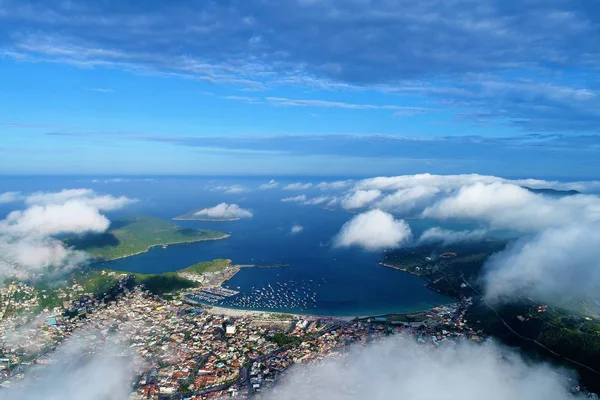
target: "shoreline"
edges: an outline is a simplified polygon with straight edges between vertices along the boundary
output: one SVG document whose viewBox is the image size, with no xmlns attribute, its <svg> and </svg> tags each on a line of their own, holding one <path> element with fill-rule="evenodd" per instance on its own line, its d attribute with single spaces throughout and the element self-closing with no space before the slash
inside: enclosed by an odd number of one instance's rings
<svg viewBox="0 0 600 400">
<path fill-rule="evenodd" d="M 118 257 L 109 259 L 103 259 L 101 258 L 96 261 L 96 263 L 109 262 L 118 260 L 146 253 L 155 247 L 162 246 L 168 247 L 168 246 L 180 244 L 188 244 L 206 241 L 223 240 L 232 236 L 229 234 L 225 234 L 221 237 L 215 238 L 202 239 L 186 241 L 166 243 L 157 244 L 149 246 L 148 248 L 144 250 L 139 252 Z"/>
<path fill-rule="evenodd" d="M 459 299 L 442 292 L 439 290 L 431 286 L 434 282 L 426 278 L 411 272 L 406 269 L 399 266 L 394 265 L 385 263 L 380 261 L 379 265 L 401 271 L 410 275 L 415 276 L 421 279 L 425 282 L 427 282 L 426 287 L 430 290 L 445 296 L 449 298 L 451 298 L 457 301 L 461 300 Z"/>
<path fill-rule="evenodd" d="M 234 317 L 243 317 L 263 315 L 271 316 L 276 315 L 280 316 L 284 314 L 297 319 L 318 318 L 326 318 L 350 321 L 371 318 L 417 314 L 427 312 L 435 308 L 444 306 L 450 304 L 455 304 L 456 302 L 446 304 L 432 305 L 431 307 L 415 310 L 391 313 L 379 313 L 355 315 L 335 315 L 313 314 L 294 313 L 282 311 L 268 311 L 232 308 L 207 304 L 185 298 L 185 301 L 201 306 L 208 313 L 216 315 L 224 315 Z M 204 306 L 211 307 L 209 308 L 204 308 Z M 276 319 L 285 319 L 283 318 L 273 318 Z"/>
<path fill-rule="evenodd" d="M 252 309 L 240 309 L 211 304 L 189 299 L 186 294 L 182 295 L 183 300 L 203 307 L 203 309 L 212 314 L 225 315 L 234 317 L 245 316 L 250 316 L 264 314 L 269 315 L 280 314 L 284 314 L 299 318 L 331 318 L 352 321 L 350 320 L 389 316 L 392 315 L 407 315 L 426 312 L 438 307 L 456 303 L 459 299 L 449 296 L 434 289 L 429 286 L 430 281 L 417 275 L 396 266 L 385 264 L 381 262 L 380 265 L 399 270 L 421 279 L 428 284 L 424 285 L 430 290 L 443 295 L 452 300 L 446 303 L 432 305 L 428 307 L 414 310 L 397 312 L 381 313 L 354 315 L 337 315 L 309 314 L 281 311 L 272 311 Z M 260 265 L 232 265 L 236 270 L 229 278 L 221 282 L 218 286 L 221 287 L 232 278 L 243 268 L 261 268 Z M 272 266 L 275 267 L 282 267 L 283 265 Z"/>
</svg>

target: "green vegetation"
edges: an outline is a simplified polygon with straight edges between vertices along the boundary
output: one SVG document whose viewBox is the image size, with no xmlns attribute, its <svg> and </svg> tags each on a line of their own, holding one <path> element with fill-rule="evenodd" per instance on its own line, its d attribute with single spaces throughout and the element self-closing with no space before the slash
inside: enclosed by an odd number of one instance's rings
<svg viewBox="0 0 600 400">
<path fill-rule="evenodd" d="M 276 343 L 279 347 L 283 347 L 287 345 L 290 345 L 298 343 L 302 341 L 302 339 L 298 337 L 294 336 L 289 336 L 282 332 L 278 332 L 274 334 L 274 335 L 270 340 Z"/>
<path fill-rule="evenodd" d="M 477 282 L 482 266 L 490 255 L 503 249 L 506 245 L 506 241 L 487 240 L 477 243 L 465 243 L 446 246 L 434 245 L 427 245 L 410 248 L 402 249 L 386 253 L 383 263 L 388 266 L 404 270 L 429 281 L 428 287 L 450 297 L 459 298 L 463 295 L 473 296 L 473 291 L 468 287 L 460 287 L 464 282 L 463 278 L 470 282 Z M 439 257 L 448 252 L 456 253 L 456 257 L 446 258 Z"/>
<path fill-rule="evenodd" d="M 207 272 L 216 272 L 225 270 L 227 268 L 232 266 L 231 260 L 227 259 L 217 259 L 210 261 L 206 261 L 197 263 L 191 266 L 177 271 L 178 273 L 201 274 Z"/>
<path fill-rule="evenodd" d="M 153 246 L 193 242 L 226 238 L 226 234 L 211 230 L 202 230 L 182 228 L 169 221 L 149 216 L 134 216 L 114 220 L 106 233 L 98 235 L 91 235 L 81 238 L 70 238 L 66 240 L 67 244 L 86 251 L 96 257 L 106 261 L 126 257 L 144 252 Z"/>
<path fill-rule="evenodd" d="M 437 246 L 431 245 L 399 250 L 386 253 L 383 264 L 407 271 L 428 280 L 428 287 L 454 297 L 470 296 L 474 297 L 474 305 L 468 310 L 466 317 L 470 326 L 484 331 L 510 346 L 516 346 L 531 357 L 558 362 L 569 367 L 577 369 L 587 387 L 600 390 L 598 375 L 583 367 L 566 361 L 565 357 L 600 371 L 600 320 L 588 312 L 580 312 L 589 309 L 590 304 L 564 305 L 567 309 L 542 303 L 531 299 L 519 298 L 513 300 L 510 304 L 488 306 L 480 296 L 483 289 L 480 285 L 481 270 L 485 262 L 490 255 L 504 248 L 506 243 L 498 241 L 485 241 L 478 243 L 464 244 L 448 246 Z M 438 258 L 445 252 L 455 252 L 457 257 L 449 258 Z"/>
<path fill-rule="evenodd" d="M 199 286 L 198 284 L 190 280 L 180 277 L 176 272 L 168 272 L 170 273 L 152 274 L 142 274 L 136 273 L 132 274 L 134 279 L 134 284 L 137 285 L 143 284 L 151 293 L 158 295 L 162 295 L 166 293 L 170 293 Z"/>
</svg>

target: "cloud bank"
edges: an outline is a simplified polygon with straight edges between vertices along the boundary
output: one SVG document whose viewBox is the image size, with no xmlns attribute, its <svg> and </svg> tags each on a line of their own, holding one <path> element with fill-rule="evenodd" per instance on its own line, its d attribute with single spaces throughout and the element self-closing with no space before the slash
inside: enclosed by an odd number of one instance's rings
<svg viewBox="0 0 600 400">
<path fill-rule="evenodd" d="M 249 218 L 253 217 L 253 213 L 246 209 L 241 208 L 240 206 L 236 204 L 221 203 L 213 207 L 203 209 L 195 212 L 196 217 L 197 216 L 209 218 L 224 219 L 234 219 Z"/>
<path fill-rule="evenodd" d="M 465 342 L 456 345 L 444 344 L 437 348 L 419 347 L 411 339 L 395 336 L 370 345 L 352 347 L 348 355 L 328 358 L 314 365 L 294 367 L 281 383 L 265 396 L 267 400 L 283 399 L 290 400 L 317 399 L 340 400 L 361 400 L 366 399 L 381 400 L 396 399 L 429 400 L 433 399 L 496 400 L 517 399 L 528 400 L 559 400 L 581 398 L 570 393 L 567 378 L 563 372 L 544 364 L 529 364 L 524 362 L 518 354 L 490 343 L 482 345 L 476 345 Z"/>
<path fill-rule="evenodd" d="M 484 268 L 482 281 L 489 299 L 508 300 L 517 295 L 535 294 L 538 298 L 571 301 L 587 296 L 600 288 L 599 259 L 595 243 L 600 234 L 600 199 L 597 195 L 560 192 L 565 190 L 596 191 L 599 182 L 563 182 L 528 179 L 512 180 L 493 176 L 472 174 L 460 175 L 446 175 L 420 174 L 362 179 L 342 194 L 323 201 L 350 210 L 366 210 L 386 212 L 390 216 L 419 218 L 433 221 L 466 222 L 476 224 L 478 228 L 471 231 L 454 231 L 437 227 L 429 228 L 416 240 L 415 244 L 439 242 L 445 245 L 469 241 L 478 241 L 495 232 L 504 232 L 520 238 L 517 244 L 494 256 Z M 396 247 L 399 234 L 380 237 L 370 232 L 387 231 L 380 219 L 360 219 L 362 226 L 345 225 L 337 239 L 338 244 L 355 245 L 373 249 Z M 556 190 L 535 192 L 527 188 Z M 302 203 L 311 204 L 309 198 Z M 405 246 L 407 241 L 399 240 Z"/>
<path fill-rule="evenodd" d="M 409 226 L 404 220 L 396 220 L 392 215 L 376 209 L 357 215 L 344 224 L 338 234 L 334 239 L 334 246 L 339 247 L 346 247 L 357 246 L 372 251 L 399 247 L 412 239 L 412 234 Z"/>
</svg>

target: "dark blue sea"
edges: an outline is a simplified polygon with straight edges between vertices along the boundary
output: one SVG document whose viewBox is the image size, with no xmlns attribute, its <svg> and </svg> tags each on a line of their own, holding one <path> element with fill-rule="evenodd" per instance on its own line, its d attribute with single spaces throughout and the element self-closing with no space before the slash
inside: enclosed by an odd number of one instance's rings
<svg viewBox="0 0 600 400">
<path fill-rule="evenodd" d="M 153 248 L 146 253 L 106 263 L 102 267 L 131 272 L 154 273 L 177 270 L 197 262 L 219 258 L 229 258 L 236 264 L 267 264 L 282 263 L 290 266 L 279 268 L 244 268 L 225 285 L 239 291 L 238 299 L 246 299 L 245 308 L 324 315 L 372 315 L 420 310 L 453 300 L 426 288 L 423 280 L 409 274 L 379 265 L 383 254 L 355 249 L 339 249 L 331 246 L 332 239 L 343 224 L 353 216 L 346 212 L 325 210 L 318 207 L 281 202 L 281 198 L 306 193 L 315 197 L 322 194 L 317 188 L 306 191 L 258 190 L 257 186 L 270 178 L 236 178 L 156 177 L 154 181 L 141 181 L 133 176 L 126 181 L 114 182 L 108 177 L 92 178 L 88 177 L 32 178 L 0 178 L 0 192 L 14 190 L 26 192 L 41 191 L 54 191 L 67 188 L 92 188 L 98 192 L 137 198 L 139 202 L 115 213 L 108 214 L 109 218 L 134 214 L 146 214 L 170 219 L 194 209 L 213 206 L 221 202 L 234 203 L 253 211 L 253 218 L 226 222 L 176 221 L 179 225 L 195 228 L 208 228 L 232 234 L 229 239 Z M 240 184 L 252 190 L 241 194 L 228 194 L 211 190 L 217 185 Z M 428 221 L 409 220 L 415 235 L 434 225 Z M 282 183 L 302 181 L 321 182 L 324 178 L 305 178 L 281 178 Z M 4 216 L 13 209 L 23 206 L 18 204 L 0 204 L 0 213 Z M 291 234 L 293 224 L 305 227 L 301 233 Z M 235 298 L 230 298 L 228 306 L 236 307 Z"/>
</svg>

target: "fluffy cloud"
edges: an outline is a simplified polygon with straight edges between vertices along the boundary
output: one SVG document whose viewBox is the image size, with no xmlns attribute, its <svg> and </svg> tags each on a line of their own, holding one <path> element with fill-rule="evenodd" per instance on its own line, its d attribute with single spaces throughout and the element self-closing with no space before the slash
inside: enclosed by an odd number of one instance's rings
<svg viewBox="0 0 600 400">
<path fill-rule="evenodd" d="M 248 190 L 247 188 L 241 185 L 233 184 L 235 185 L 225 185 L 217 186 L 211 189 L 213 191 L 224 192 L 222 193 L 229 194 L 239 194 L 247 192 Z"/>
<path fill-rule="evenodd" d="M 423 232 L 419 238 L 417 243 L 425 243 L 440 242 L 445 245 L 473 241 L 480 241 L 485 237 L 488 231 L 484 229 L 479 229 L 471 231 L 456 231 L 448 230 L 438 227 L 433 227 Z"/>
<path fill-rule="evenodd" d="M 34 193 L 25 197 L 26 204 L 31 205 L 39 205 L 62 204 L 70 200 L 77 200 L 90 206 L 102 211 L 111 211 L 119 209 L 138 201 L 124 196 L 116 197 L 109 195 L 100 195 L 90 189 L 66 189 L 59 192 L 40 192 Z"/>
<path fill-rule="evenodd" d="M 234 219 L 249 218 L 253 217 L 253 213 L 250 211 L 242 208 L 236 204 L 221 203 L 213 207 L 203 209 L 196 212 L 195 211 L 195 215 L 201 217 L 223 219 Z"/>
<path fill-rule="evenodd" d="M 505 300 L 506 296 L 511 297 L 516 295 L 539 298 L 548 301 L 567 302 L 584 298 L 590 295 L 596 295 L 600 284 L 600 231 L 596 224 L 574 224 L 547 229 L 531 237 L 524 237 L 505 250 L 492 256 L 486 265 L 484 280 L 487 297 L 492 300 Z"/>
<path fill-rule="evenodd" d="M 298 182 L 300 183 L 295 183 L 289 184 L 283 187 L 284 190 L 304 190 L 309 189 L 312 187 L 312 183 L 304 183 Z"/>
<path fill-rule="evenodd" d="M 265 190 L 268 189 L 273 189 L 278 187 L 279 185 L 279 183 L 273 179 L 272 179 L 267 183 L 259 185 L 259 189 Z"/>
<path fill-rule="evenodd" d="M 407 214 L 421 209 L 431 201 L 441 190 L 434 186 L 420 186 L 422 185 L 404 189 L 400 189 L 393 193 L 385 196 L 376 202 L 373 206 L 384 210 L 401 214 Z"/>
<path fill-rule="evenodd" d="M 0 277 L 16 276 L 21 278 L 33 276 L 43 272 L 49 267 L 54 267 L 54 272 L 70 269 L 86 261 L 88 257 L 86 253 L 66 247 L 63 242 L 54 237 L 58 235 L 94 233 L 101 233 L 108 229 L 110 222 L 100 211 L 111 210 L 130 204 L 133 200 L 123 197 L 115 197 L 107 195 L 99 195 L 88 189 L 76 189 L 50 193 L 37 193 L 21 197 L 29 207 L 25 209 L 11 212 L 5 219 L 0 221 Z"/>
<path fill-rule="evenodd" d="M 371 251 L 398 247 L 406 243 L 412 239 L 412 234 L 409 226 L 404 220 L 397 220 L 391 215 L 380 210 L 375 209 L 357 215 L 343 225 L 340 231 L 334 240 L 334 245 L 338 247 L 344 247 L 357 246 Z"/>
<path fill-rule="evenodd" d="M 536 232 L 546 228 L 565 225 L 573 221 L 600 221 L 600 198 L 592 195 L 577 195 L 561 197 L 554 197 L 537 194 L 514 184 L 495 182 L 493 183 L 477 183 L 462 187 L 458 191 L 427 208 L 423 212 L 423 217 L 443 219 L 460 219 L 486 222 L 493 228 L 514 230 L 528 232 Z"/>
<path fill-rule="evenodd" d="M 296 203 L 306 202 L 307 200 L 307 199 L 306 195 L 303 194 L 301 195 L 290 197 L 284 198 L 280 201 L 285 202 L 298 202 Z"/>
<path fill-rule="evenodd" d="M 302 232 L 304 229 L 304 227 L 300 225 L 293 225 L 290 231 L 291 234 L 296 234 Z"/>
<path fill-rule="evenodd" d="M 352 209 L 363 208 L 376 199 L 381 195 L 381 191 L 376 189 L 370 190 L 358 190 L 352 193 L 347 195 L 341 199 L 341 206 L 345 209 Z"/>
<path fill-rule="evenodd" d="M 62 204 L 56 204 L 38 205 L 32 206 L 23 211 L 15 211 L 10 213 L 5 220 L 0 221 L 0 232 L 13 235 L 32 235 L 45 236 L 72 233 L 79 234 L 92 232 L 97 233 L 104 232 L 108 227 L 110 223 L 108 219 L 99 212 L 99 209 L 78 200 L 69 200 Z"/>
<path fill-rule="evenodd" d="M 375 400 L 394 399 L 428 400 L 433 399 L 497 400 L 516 399 L 539 400 L 561 400 L 575 398 L 569 391 L 567 376 L 561 371 L 556 370 L 547 365 L 525 363 L 518 354 L 490 343 L 476 345 L 465 342 L 457 345 L 442 345 L 437 348 L 419 347 L 410 339 L 395 336 L 365 347 L 353 346 L 347 355 L 335 358 L 328 358 L 320 363 L 308 366 L 301 365 L 294 368 L 265 398 L 272 399 L 300 400 L 305 399 L 352 400 L 371 399 Z"/>
</svg>

